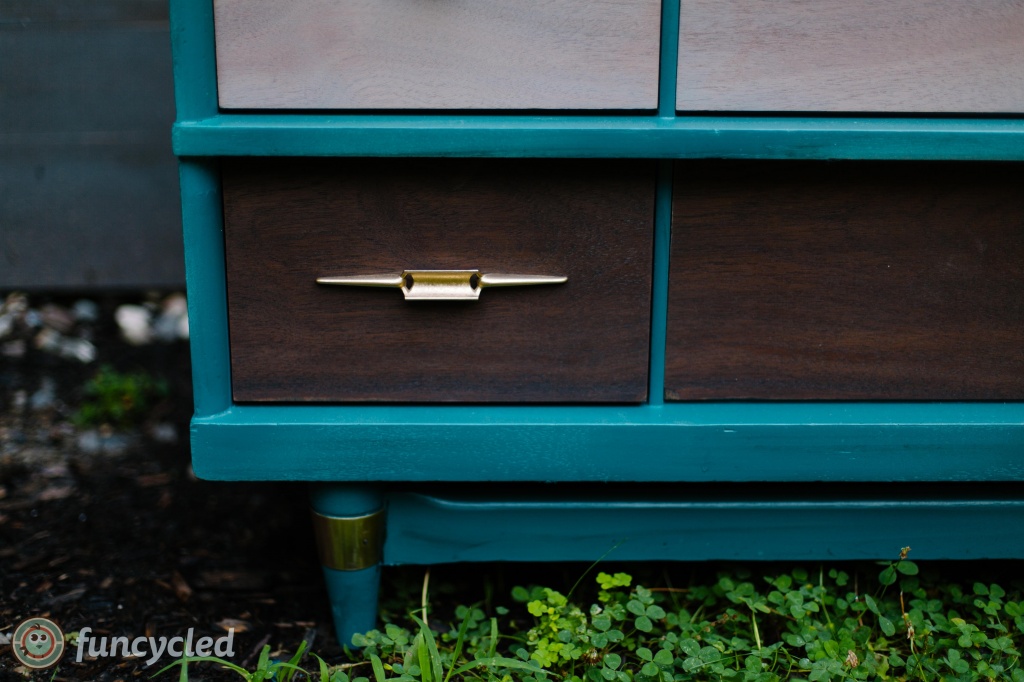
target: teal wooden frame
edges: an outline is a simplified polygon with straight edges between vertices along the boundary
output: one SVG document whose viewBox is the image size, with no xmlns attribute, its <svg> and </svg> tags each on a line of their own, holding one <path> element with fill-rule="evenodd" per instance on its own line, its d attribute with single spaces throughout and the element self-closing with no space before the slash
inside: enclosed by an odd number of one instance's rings
<svg viewBox="0 0 1024 682">
<path fill-rule="evenodd" d="M 196 396 L 193 444 L 196 470 L 203 477 L 223 479 L 383 480 L 964 481 L 1004 481 L 1024 479 L 1024 403 L 960 403 L 747 403 L 664 404 L 662 400 L 667 296 L 671 163 L 661 164 L 656 221 L 649 403 L 637 406 L 316 406 L 288 407 L 232 405 L 231 396 L 217 156 L 429 156 L 964 160 L 1024 160 L 1024 118 L 937 118 L 682 116 L 674 112 L 678 0 L 664 2 L 660 109 L 643 115 L 529 115 L 221 113 L 217 110 L 212 0 L 174 0 L 171 7 L 178 118 L 172 137 L 180 159 Z M 620 455 L 639 446 L 659 455 L 644 463 Z M 491 451 L 494 461 L 483 461 L 475 453 Z"/>
<path fill-rule="evenodd" d="M 322 481 L 312 489 L 312 506 L 323 516 L 356 517 L 389 507 L 383 563 L 409 563 L 501 559 L 596 559 L 613 547 L 615 559 L 692 559 L 877 558 L 912 543 L 916 558 L 1024 558 L 1024 502 L 1017 489 L 1024 476 L 1024 402 L 926 403 L 664 403 L 664 380 L 673 158 L 1024 161 L 1024 118 L 940 118 L 681 115 L 674 111 L 680 0 L 664 0 L 659 105 L 657 111 L 583 115 L 490 114 L 222 113 L 217 108 L 212 0 L 170 0 L 178 120 L 173 129 L 174 152 L 179 155 L 195 396 L 192 442 L 194 469 L 203 478 Z M 240 405 L 232 403 L 218 157 L 228 156 L 628 157 L 660 159 L 655 218 L 649 401 L 639 405 L 434 405 Z M 350 572 L 324 568 L 337 630 L 341 637 L 373 627 L 379 565 Z M 546 544 L 530 530 L 543 523 Z M 463 481 L 482 493 L 467 497 Z"/>
</svg>

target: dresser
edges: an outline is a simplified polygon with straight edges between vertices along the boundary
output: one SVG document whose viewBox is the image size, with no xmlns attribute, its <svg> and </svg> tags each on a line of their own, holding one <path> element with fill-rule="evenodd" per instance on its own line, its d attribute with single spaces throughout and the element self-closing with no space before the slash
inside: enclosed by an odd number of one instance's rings
<svg viewBox="0 0 1024 682">
<path fill-rule="evenodd" d="M 909 545 L 915 559 L 1024 557 L 1024 114 L 1024 0 L 997 3 L 762 0 L 295 0 L 171 0 L 178 118 L 172 136 L 180 167 L 196 408 L 191 434 L 195 471 L 209 479 L 309 481 L 313 521 L 339 638 L 374 626 L 380 565 L 476 561 L 873 559 L 893 557 Z"/>
</svg>

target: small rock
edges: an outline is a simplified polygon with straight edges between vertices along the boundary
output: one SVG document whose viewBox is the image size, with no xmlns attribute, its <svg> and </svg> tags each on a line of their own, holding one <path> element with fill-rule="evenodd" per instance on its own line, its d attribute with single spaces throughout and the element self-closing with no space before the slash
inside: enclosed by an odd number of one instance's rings
<svg viewBox="0 0 1024 682">
<path fill-rule="evenodd" d="M 102 441 L 97 430 L 92 429 L 81 432 L 76 439 L 76 445 L 79 450 L 85 454 L 90 455 L 98 454 L 102 448 Z"/>
<path fill-rule="evenodd" d="M 73 485 L 53 485 L 46 488 L 39 493 L 36 498 L 39 501 L 53 501 L 67 498 L 75 494 L 76 490 Z"/>
<path fill-rule="evenodd" d="M 7 296 L 1 308 L 0 306 L 0 313 L 10 313 L 16 316 L 24 315 L 29 309 L 28 297 L 24 294 L 19 292 L 13 292 Z"/>
<path fill-rule="evenodd" d="M 44 377 L 41 382 L 40 389 L 33 393 L 29 401 L 30 408 L 34 411 L 39 411 L 52 408 L 56 401 L 56 382 L 50 377 Z"/>
<path fill-rule="evenodd" d="M 97 353 L 95 345 L 86 339 L 78 338 L 66 338 L 62 346 L 61 355 L 64 357 L 78 360 L 84 364 L 88 364 L 94 361 Z"/>
<path fill-rule="evenodd" d="M 99 429 L 91 429 L 81 432 L 76 439 L 76 446 L 81 453 L 88 455 L 95 455 L 102 454 L 116 457 L 124 454 L 139 442 L 137 434 L 114 433 L 111 429 Z"/>
<path fill-rule="evenodd" d="M 67 421 L 63 421 L 53 425 L 50 429 L 50 440 L 57 442 L 66 440 L 69 441 L 76 435 L 76 430 L 73 424 Z"/>
<path fill-rule="evenodd" d="M 187 601 L 193 594 L 193 590 L 178 571 L 175 571 L 172 576 L 171 581 L 176 596 L 183 602 Z"/>
<path fill-rule="evenodd" d="M 153 425 L 149 430 L 149 434 L 152 440 L 158 443 L 165 444 L 174 444 L 178 442 L 178 434 L 177 429 L 174 424 L 167 422 L 162 422 Z"/>
<path fill-rule="evenodd" d="M 13 313 L 4 313 L 0 315 L 0 339 L 3 339 L 9 336 L 13 333 L 15 325 L 16 317 Z"/>
<path fill-rule="evenodd" d="M 73 315 L 78 322 L 89 323 L 96 322 L 99 318 L 99 305 L 93 301 L 86 299 L 82 299 L 75 302 L 72 308 Z"/>
<path fill-rule="evenodd" d="M 150 327 L 150 321 L 151 315 L 148 309 L 142 306 L 126 304 L 118 307 L 115 313 L 115 319 L 125 340 L 132 345 L 146 345 L 152 341 L 152 333 Z"/>
<path fill-rule="evenodd" d="M 57 331 L 50 329 L 43 329 L 35 338 L 35 346 L 40 350 L 54 354 L 58 354 L 61 343 L 61 335 Z"/>
<path fill-rule="evenodd" d="M 14 339 L 3 344 L 0 348 L 0 352 L 4 357 L 13 358 L 20 358 L 25 356 L 27 349 L 24 339 Z"/>
<path fill-rule="evenodd" d="M 124 434 L 114 434 L 101 440 L 102 452 L 107 455 L 118 456 L 125 454 L 134 442 L 134 439 Z"/>
<path fill-rule="evenodd" d="M 71 472 L 66 463 L 61 462 L 47 465 L 39 472 L 42 477 L 49 478 L 66 478 L 71 476 Z"/>
<path fill-rule="evenodd" d="M 153 335 L 160 341 L 165 343 L 169 343 L 178 339 L 178 320 L 162 315 L 154 321 L 152 331 Z"/>
<path fill-rule="evenodd" d="M 75 324 L 75 318 L 71 312 L 60 306 L 53 304 L 45 304 L 39 311 L 40 318 L 43 325 L 64 334 L 69 333 L 73 328 Z"/>
<path fill-rule="evenodd" d="M 164 313 L 173 315 L 179 317 L 184 316 L 188 314 L 187 304 L 187 300 L 184 294 L 180 293 L 172 293 L 162 302 L 162 309 Z"/>
<path fill-rule="evenodd" d="M 87 364 L 95 360 L 96 354 L 96 348 L 92 343 L 84 339 L 65 337 L 55 330 L 50 328 L 43 328 L 37 335 L 35 339 L 35 345 L 40 350 L 69 359 L 75 359 Z"/>
<path fill-rule="evenodd" d="M 239 619 L 225 618 L 215 623 L 215 625 L 226 631 L 234 631 L 238 633 L 242 633 L 246 632 L 250 629 L 251 625 L 249 622 Z"/>
<path fill-rule="evenodd" d="M 187 301 L 184 295 L 177 293 L 167 297 L 161 305 L 161 312 L 153 324 L 153 334 L 163 342 L 172 342 L 180 339 L 185 341 L 188 337 L 188 318 Z"/>
</svg>

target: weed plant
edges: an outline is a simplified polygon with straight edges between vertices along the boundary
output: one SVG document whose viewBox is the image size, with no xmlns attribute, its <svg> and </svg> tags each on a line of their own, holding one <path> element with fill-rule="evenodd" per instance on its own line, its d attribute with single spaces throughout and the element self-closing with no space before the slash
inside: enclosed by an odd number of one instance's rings
<svg viewBox="0 0 1024 682">
<path fill-rule="evenodd" d="M 1020 651 L 1024 634 L 1024 604 L 1020 592 L 1008 593 L 999 585 L 976 583 L 968 589 L 955 584 L 925 585 L 915 563 L 906 559 L 906 549 L 898 561 L 884 564 L 879 575 L 869 581 L 837 569 L 797 570 L 758 580 L 745 570 L 719 576 L 715 584 L 673 588 L 645 588 L 624 573 L 598 573 L 596 600 L 587 606 L 553 589 L 544 587 L 516 587 L 512 592 L 515 608 L 496 607 L 490 616 L 478 606 L 458 606 L 451 626 L 428 625 L 416 612 L 407 621 L 354 636 L 350 660 L 332 668 L 319 658 L 319 679 L 334 682 L 448 682 L 470 680 L 497 682 L 680 682 L 688 680 L 724 680 L 748 682 L 854 680 L 890 680 L 955 681 L 1000 680 L 1024 682 Z M 180 680 L 188 680 L 184 661 Z M 298 656 L 287 664 L 297 667 Z"/>
<path fill-rule="evenodd" d="M 108 365 L 104 365 L 84 387 L 85 398 L 74 417 L 74 422 L 81 427 L 88 427 L 106 424 L 118 428 L 126 428 L 142 423 L 150 413 L 154 404 L 167 396 L 169 390 L 166 381 L 154 377 L 144 372 L 120 373 Z"/>
</svg>

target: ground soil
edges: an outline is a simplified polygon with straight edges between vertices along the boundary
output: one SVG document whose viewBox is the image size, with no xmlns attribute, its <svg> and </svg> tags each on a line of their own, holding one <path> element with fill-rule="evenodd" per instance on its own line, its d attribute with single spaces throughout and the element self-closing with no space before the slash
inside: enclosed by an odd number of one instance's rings
<svg viewBox="0 0 1024 682">
<path fill-rule="evenodd" d="M 46 616 L 68 633 L 90 626 L 96 635 L 177 636 L 194 627 L 196 635 L 221 636 L 227 627 L 236 626 L 235 662 L 253 659 L 264 643 L 292 652 L 304 638 L 327 658 L 342 653 L 333 636 L 309 523 L 305 488 L 302 484 L 206 482 L 191 475 L 187 425 L 191 412 L 191 384 L 187 341 L 131 346 L 120 339 L 112 313 L 123 297 L 101 299 L 102 317 L 90 331 L 99 353 L 95 362 L 86 364 L 49 355 L 30 345 L 22 358 L 0 357 L 0 636 L 10 636 L 15 625 L 27 617 Z M 170 391 L 139 424 L 127 429 L 101 428 L 96 434 L 112 447 L 86 452 L 80 447 L 83 429 L 72 423 L 85 383 L 105 363 L 125 372 L 142 370 L 167 380 Z M 7 645 L 0 644 L 0 680 L 146 680 L 170 658 L 149 669 L 137 659 L 103 658 L 75 663 L 73 651 L 54 669 L 33 672 L 20 668 Z M 56 388 L 54 401 L 37 409 L 30 400 L 46 379 Z M 196 668 L 190 679 L 240 679 L 209 664 Z M 147 435 L 159 424 L 161 443 Z M 168 442 L 170 425 L 177 433 L 177 442 Z M 178 679 L 170 671 L 157 679 Z"/>
</svg>

